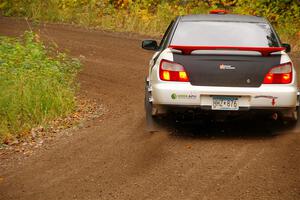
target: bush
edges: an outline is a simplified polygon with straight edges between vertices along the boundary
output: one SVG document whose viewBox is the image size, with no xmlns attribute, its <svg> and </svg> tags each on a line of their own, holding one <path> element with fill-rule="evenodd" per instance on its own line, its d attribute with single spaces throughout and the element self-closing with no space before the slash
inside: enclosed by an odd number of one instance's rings
<svg viewBox="0 0 300 200">
<path fill-rule="evenodd" d="M 26 32 L 22 38 L 16 38 L 0 37 L 0 142 L 14 136 L 18 136 L 22 134 L 26 134 L 33 127 L 47 122 L 55 118 L 66 115 L 74 109 L 75 103 L 74 94 L 76 86 L 74 79 L 80 67 L 79 61 L 67 57 L 64 53 L 60 53 L 53 48 L 51 50 L 47 50 L 43 43 L 39 41 L 38 35 L 31 32 Z"/>
</svg>

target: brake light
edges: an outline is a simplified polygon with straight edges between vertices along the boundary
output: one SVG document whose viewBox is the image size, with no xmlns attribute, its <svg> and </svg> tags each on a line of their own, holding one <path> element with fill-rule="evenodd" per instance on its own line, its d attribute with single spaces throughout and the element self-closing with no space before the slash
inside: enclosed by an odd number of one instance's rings
<svg viewBox="0 0 300 200">
<path fill-rule="evenodd" d="M 271 69 L 266 75 L 263 82 L 265 84 L 288 84 L 292 82 L 292 65 L 289 61 L 289 63 L 282 64 L 278 66 L 271 68 Z"/>
<path fill-rule="evenodd" d="M 159 75 L 161 80 L 168 81 L 173 81 L 188 82 L 189 80 L 189 79 L 186 72 L 185 71 L 184 67 L 180 64 L 173 62 L 165 60 L 162 60 L 160 64 Z"/>
</svg>

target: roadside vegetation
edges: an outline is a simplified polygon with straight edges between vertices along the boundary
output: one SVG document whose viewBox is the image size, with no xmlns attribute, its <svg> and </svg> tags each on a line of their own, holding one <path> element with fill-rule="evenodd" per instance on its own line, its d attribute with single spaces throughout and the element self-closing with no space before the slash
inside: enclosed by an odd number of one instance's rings
<svg viewBox="0 0 300 200">
<path fill-rule="evenodd" d="M 49 0 L 45 1 L 39 0 L 3 0 L 0 4 L 0 8 L 5 16 L 14 16 L 27 17 L 30 19 L 38 21 L 61 22 L 72 23 L 87 26 L 98 27 L 102 29 L 117 31 L 134 32 L 156 36 L 162 34 L 169 23 L 174 17 L 178 15 L 208 13 L 210 9 L 223 8 L 228 10 L 232 13 L 258 15 L 267 17 L 278 31 L 283 41 L 292 43 L 296 50 L 300 50 L 300 2 L 297 0 L 204 0 L 200 1 L 196 0 L 103 0 L 99 1 L 93 0 Z"/>
<path fill-rule="evenodd" d="M 25 32 L 21 38 L 0 37 L 0 144 L 5 141 L 25 135 L 34 127 L 46 124 L 50 121 L 58 117 L 62 117 L 67 115 L 73 111 L 75 107 L 75 93 L 76 85 L 74 81 L 76 75 L 80 67 L 79 61 L 68 57 L 66 54 L 58 52 L 56 48 L 47 47 L 40 41 L 38 35 L 31 32 Z"/>
</svg>

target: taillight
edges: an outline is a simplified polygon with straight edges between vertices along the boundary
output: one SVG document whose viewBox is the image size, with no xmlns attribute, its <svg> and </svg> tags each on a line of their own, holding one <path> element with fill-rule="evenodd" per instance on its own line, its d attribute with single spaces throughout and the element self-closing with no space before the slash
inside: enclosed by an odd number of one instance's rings
<svg viewBox="0 0 300 200">
<path fill-rule="evenodd" d="M 162 60 L 160 64 L 159 75 L 161 80 L 168 81 L 173 81 L 188 82 L 189 80 L 189 79 L 186 72 L 185 71 L 184 67 L 180 64 L 173 62 L 165 60 Z"/>
<path fill-rule="evenodd" d="M 292 82 L 292 65 L 289 61 L 289 63 L 282 64 L 278 66 L 271 68 L 271 69 L 266 75 L 263 82 L 265 84 L 288 84 Z"/>
</svg>

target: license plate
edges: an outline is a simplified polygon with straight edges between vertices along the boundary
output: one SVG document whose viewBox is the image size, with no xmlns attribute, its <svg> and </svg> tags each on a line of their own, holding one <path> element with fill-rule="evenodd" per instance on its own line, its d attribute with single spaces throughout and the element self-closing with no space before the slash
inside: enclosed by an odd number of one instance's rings
<svg viewBox="0 0 300 200">
<path fill-rule="evenodd" d="M 218 96 L 213 96 L 212 100 L 213 98 L 212 110 L 239 110 L 239 101 L 238 97 L 234 97 Z"/>
</svg>

